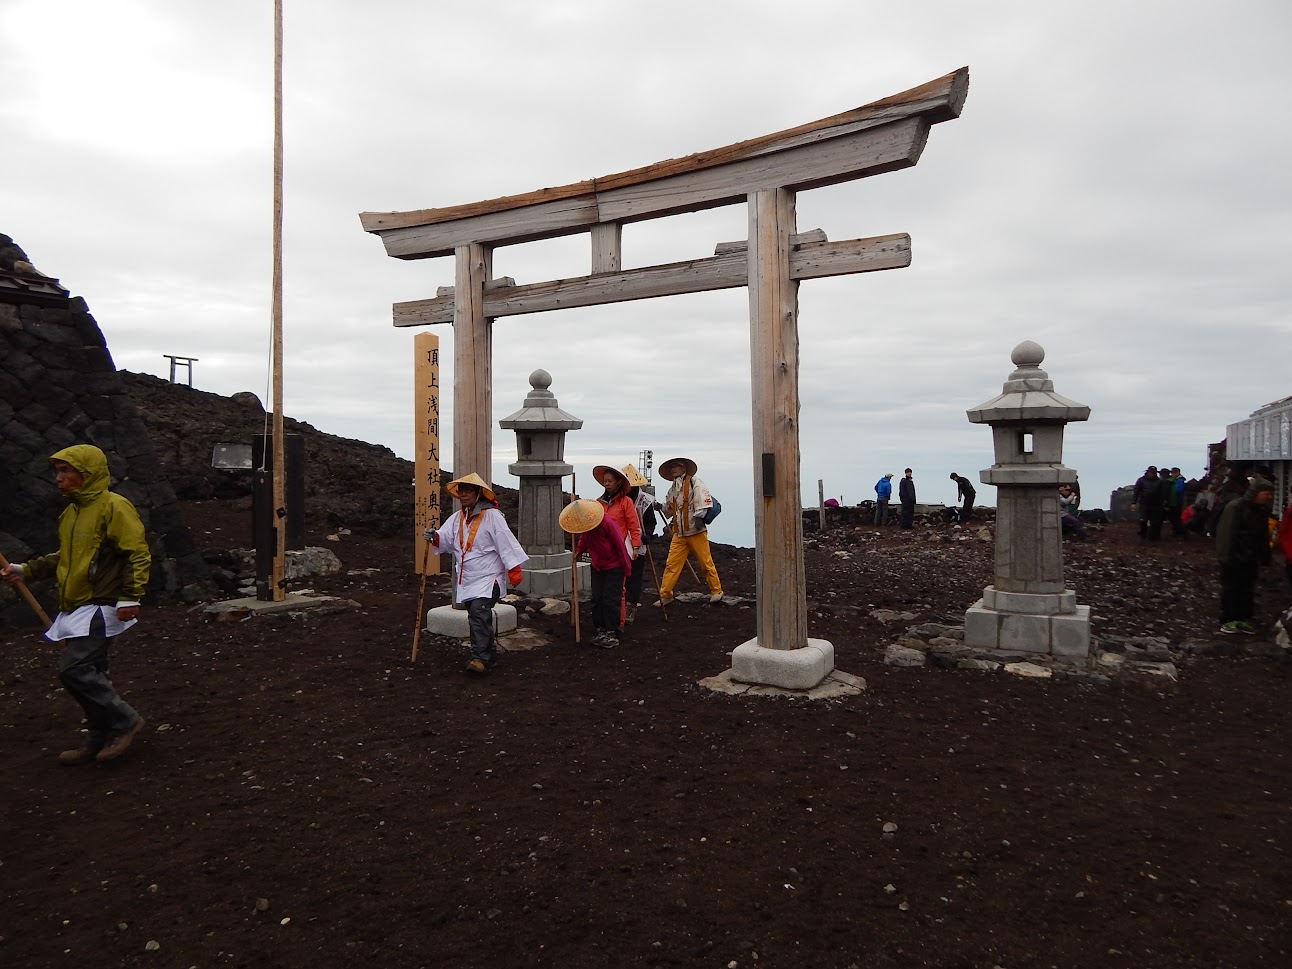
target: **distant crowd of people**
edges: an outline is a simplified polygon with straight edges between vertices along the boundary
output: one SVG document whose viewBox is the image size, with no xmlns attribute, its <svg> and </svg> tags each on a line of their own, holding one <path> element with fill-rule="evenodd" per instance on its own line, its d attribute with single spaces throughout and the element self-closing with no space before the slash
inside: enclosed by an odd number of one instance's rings
<svg viewBox="0 0 1292 969">
<path fill-rule="evenodd" d="M 1172 538 L 1185 539 L 1194 534 L 1213 538 L 1218 563 L 1220 583 L 1220 633 L 1256 635 L 1255 600 L 1260 568 L 1271 563 L 1274 548 L 1283 554 L 1288 584 L 1292 588 L 1292 503 L 1278 516 L 1275 511 L 1275 488 L 1272 469 L 1263 466 L 1247 467 L 1231 464 L 1221 473 L 1187 481 L 1178 467 L 1164 468 L 1149 465 L 1134 486 L 1132 510 L 1138 513 L 1140 542 L 1149 543 L 1160 541 L 1164 523 L 1169 525 Z"/>
</svg>

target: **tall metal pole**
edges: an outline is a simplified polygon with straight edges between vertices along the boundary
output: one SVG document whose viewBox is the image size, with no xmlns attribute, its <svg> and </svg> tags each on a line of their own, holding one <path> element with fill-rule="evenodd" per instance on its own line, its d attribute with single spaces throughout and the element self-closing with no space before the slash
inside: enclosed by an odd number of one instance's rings
<svg viewBox="0 0 1292 969">
<path fill-rule="evenodd" d="M 276 542 L 276 548 L 271 574 L 272 600 L 279 603 L 285 599 L 286 518 L 285 497 L 285 449 L 283 407 L 282 260 L 283 172 L 282 96 L 283 0 L 274 0 L 274 161 L 273 220 L 272 341 L 273 453 L 272 501 Z"/>
</svg>

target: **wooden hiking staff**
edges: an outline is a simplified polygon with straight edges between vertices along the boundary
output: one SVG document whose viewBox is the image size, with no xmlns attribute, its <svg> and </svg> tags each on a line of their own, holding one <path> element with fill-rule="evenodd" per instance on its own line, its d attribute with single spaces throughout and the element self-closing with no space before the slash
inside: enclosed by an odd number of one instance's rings
<svg viewBox="0 0 1292 969">
<path fill-rule="evenodd" d="M 578 541 L 571 536 L 571 621 L 574 627 L 575 639 L 576 644 L 580 643 L 579 606 L 579 598 L 577 582 L 577 559 L 574 549 Z M 571 501 L 577 500 L 577 473 L 571 472 Z"/>
<path fill-rule="evenodd" d="M 414 633 L 412 647 L 411 662 L 415 663 L 417 658 L 420 635 L 425 620 L 423 612 L 429 562 L 431 542 L 426 539 L 425 544 L 421 570 L 419 594 L 417 606 L 417 621 Z"/>
<path fill-rule="evenodd" d="M 29 589 L 24 581 L 20 580 L 16 586 L 19 593 L 44 624 L 46 629 L 52 626 L 52 622 Z M 0 553 L 0 570 L 9 567 L 10 563 Z"/>
<path fill-rule="evenodd" d="M 667 606 L 662 596 L 659 595 L 659 579 L 658 574 L 649 545 L 646 545 L 646 555 L 650 564 L 652 574 L 655 584 L 657 597 L 660 603 L 661 612 L 666 622 L 668 621 L 667 616 Z"/>
</svg>

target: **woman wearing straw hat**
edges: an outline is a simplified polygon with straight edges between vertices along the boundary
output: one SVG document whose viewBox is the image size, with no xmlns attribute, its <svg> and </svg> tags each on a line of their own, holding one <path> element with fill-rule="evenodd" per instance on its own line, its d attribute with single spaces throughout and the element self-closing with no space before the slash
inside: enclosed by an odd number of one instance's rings
<svg viewBox="0 0 1292 969">
<path fill-rule="evenodd" d="M 559 515 L 559 523 L 565 531 L 578 536 L 573 549 L 575 556 L 588 552 L 591 569 L 591 607 L 593 624 L 596 630 L 590 644 L 603 648 L 614 648 L 618 643 L 623 630 L 621 622 L 624 581 L 631 566 L 623 535 L 606 513 L 605 507 L 598 500 L 576 499 L 564 508 Z"/>
<path fill-rule="evenodd" d="M 668 459 L 659 468 L 660 476 L 673 481 L 662 507 L 666 516 L 672 516 L 672 539 L 656 606 L 664 606 L 673 600 L 672 591 L 689 556 L 694 554 L 701 567 L 712 603 L 720 602 L 723 595 L 720 580 L 710 552 L 704 518 L 713 506 L 712 496 L 702 481 L 695 476 L 698 469 L 695 461 L 684 457 Z"/>
<path fill-rule="evenodd" d="M 498 509 L 495 494 L 478 474 L 472 473 L 446 484 L 447 493 L 458 499 L 460 506 L 437 530 L 427 529 L 423 536 L 439 550 L 453 553 L 455 568 L 454 601 L 466 605 L 471 639 L 471 657 L 466 668 L 471 674 L 484 675 L 494 664 L 497 658 L 492 610 L 509 583 L 517 586 L 522 578 L 521 565 L 529 559 Z"/>
<path fill-rule="evenodd" d="M 634 502 L 641 538 L 626 584 L 626 609 L 625 622 L 632 623 L 640 601 L 649 544 L 654 535 L 656 518 L 656 510 L 660 508 L 649 488 L 649 482 L 634 465 L 628 463 L 621 470 L 629 485 L 628 497 Z"/>
<path fill-rule="evenodd" d="M 605 508 L 605 517 L 613 521 L 624 538 L 630 559 L 634 563 L 638 556 L 644 553 L 641 536 L 641 524 L 634 502 L 628 495 L 630 484 L 626 475 L 620 470 L 601 464 L 593 469 L 594 479 L 603 485 L 605 490 L 598 500 Z M 627 598 L 625 594 L 617 627 L 622 628 L 625 622 L 627 613 Z M 625 575 L 626 580 L 631 573 L 632 563 Z"/>
</svg>

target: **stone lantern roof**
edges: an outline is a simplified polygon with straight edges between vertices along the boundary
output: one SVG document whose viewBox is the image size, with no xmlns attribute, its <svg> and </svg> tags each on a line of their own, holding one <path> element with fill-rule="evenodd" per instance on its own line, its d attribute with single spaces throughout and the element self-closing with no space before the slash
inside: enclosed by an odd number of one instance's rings
<svg viewBox="0 0 1292 969">
<path fill-rule="evenodd" d="M 1029 340 L 1016 345 L 1010 357 L 1016 368 L 1004 383 L 1001 394 L 966 412 L 971 423 L 997 424 L 1007 422 L 1036 423 L 1063 423 L 1089 420 L 1090 408 L 1060 395 L 1054 392 L 1054 385 L 1047 372 L 1039 368 L 1046 351 L 1038 344 Z"/>
<path fill-rule="evenodd" d="M 553 379 L 547 371 L 540 369 L 535 371 L 528 377 L 532 388 L 527 396 L 521 409 L 501 420 L 499 424 L 501 428 L 526 431 L 545 431 L 576 430 L 582 427 L 583 421 L 560 408 L 554 395 L 549 389 Z"/>
</svg>

